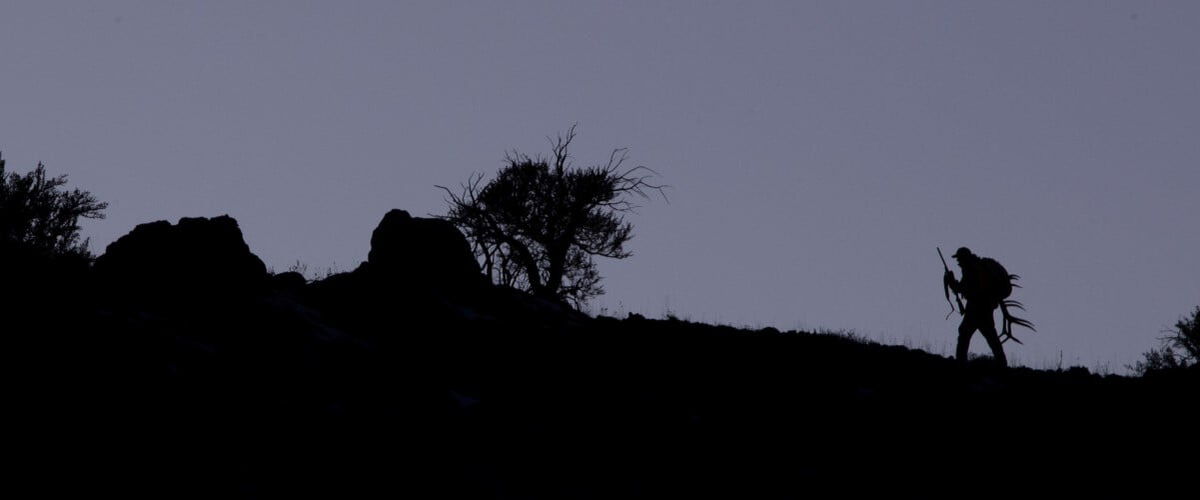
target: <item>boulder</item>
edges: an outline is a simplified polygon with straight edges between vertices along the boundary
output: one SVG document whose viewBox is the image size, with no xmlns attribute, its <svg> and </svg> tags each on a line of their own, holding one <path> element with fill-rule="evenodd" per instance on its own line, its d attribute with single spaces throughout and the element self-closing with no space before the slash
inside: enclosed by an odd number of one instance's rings
<svg viewBox="0 0 1200 500">
<path fill-rule="evenodd" d="M 267 275 L 264 263 L 249 250 L 236 220 L 226 215 L 212 218 L 182 218 L 175 226 L 163 220 L 139 225 L 129 233 L 108 245 L 104 254 L 97 258 L 94 267 L 97 277 L 108 286 L 144 294 L 152 294 L 164 291 L 193 291 L 237 293 L 260 288 L 266 281 Z"/>
<path fill-rule="evenodd" d="M 394 209 L 387 213 L 372 234 L 371 246 L 365 271 L 373 277 L 415 290 L 432 289 L 443 291 L 462 290 L 476 287 L 483 282 L 484 277 L 465 237 L 452 223 L 440 219 L 412 217 L 406 211 Z"/>
<path fill-rule="evenodd" d="M 290 290 L 294 291 L 303 289 L 306 285 L 308 281 L 304 275 L 295 271 L 289 271 L 277 274 L 270 277 L 271 286 L 280 290 Z"/>
</svg>

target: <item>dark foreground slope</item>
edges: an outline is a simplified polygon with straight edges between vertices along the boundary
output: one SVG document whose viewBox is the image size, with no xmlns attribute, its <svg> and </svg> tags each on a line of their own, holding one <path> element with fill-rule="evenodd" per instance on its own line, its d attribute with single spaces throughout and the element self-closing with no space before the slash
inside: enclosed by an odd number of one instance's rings
<svg viewBox="0 0 1200 500">
<path fill-rule="evenodd" d="M 706 495 L 783 498 L 805 496 L 817 485 L 854 489 L 902 488 L 936 491 L 966 482 L 983 489 L 1050 481 L 1072 490 L 1151 483 L 1194 473 L 1196 436 L 1172 431 L 1195 427 L 1196 371 L 1142 379 L 961 364 L 923 352 L 801 332 L 751 331 L 676 321 L 594 318 L 484 282 L 459 235 L 437 223 L 393 211 L 373 234 L 371 258 L 358 269 L 311 284 L 292 274 L 269 275 L 246 247 L 232 218 L 198 219 L 144 225 L 112 245 L 91 269 L 63 269 L 50 262 L 9 267 L 4 285 L 4 330 L 12 375 L 10 454 L 22 465 L 12 473 L 44 493 L 113 492 L 161 497 L 389 496 L 519 498 L 595 498 Z"/>
</svg>

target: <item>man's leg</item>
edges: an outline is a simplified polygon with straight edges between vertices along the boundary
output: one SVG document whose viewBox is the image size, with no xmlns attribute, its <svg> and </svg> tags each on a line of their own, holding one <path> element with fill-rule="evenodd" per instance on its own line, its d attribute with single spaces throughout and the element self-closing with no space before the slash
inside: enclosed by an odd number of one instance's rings
<svg viewBox="0 0 1200 500">
<path fill-rule="evenodd" d="M 993 311 L 988 311 L 984 317 L 979 320 L 979 329 L 981 333 L 986 340 L 993 354 L 995 361 L 1002 366 L 1007 366 L 1007 360 L 1002 345 L 1002 343 L 998 335 L 994 324 Z"/>
<path fill-rule="evenodd" d="M 971 314 L 968 313 L 960 324 L 958 330 L 958 334 L 956 350 L 956 359 L 961 362 L 966 362 L 968 358 L 970 340 L 976 328 Z"/>
</svg>

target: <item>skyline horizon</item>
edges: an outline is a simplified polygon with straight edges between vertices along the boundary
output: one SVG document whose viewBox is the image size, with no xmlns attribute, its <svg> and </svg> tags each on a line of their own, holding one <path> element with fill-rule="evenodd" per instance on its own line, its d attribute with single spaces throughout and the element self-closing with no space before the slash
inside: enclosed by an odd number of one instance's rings
<svg viewBox="0 0 1200 500">
<path fill-rule="evenodd" d="M 761 321 L 736 323 L 723 321 L 721 313 L 701 313 L 698 319 L 693 317 L 692 313 L 679 313 L 671 309 L 669 296 L 664 297 L 665 303 L 658 316 L 647 310 L 637 311 L 621 309 L 609 311 L 608 306 L 596 306 L 603 295 L 588 302 L 580 311 L 592 316 L 607 316 L 622 318 L 632 313 L 659 319 L 678 319 L 684 321 L 754 330 L 772 327 L 784 332 L 791 331 L 816 334 L 834 334 L 881 344 L 902 346 L 927 352 L 949 358 L 953 357 L 953 339 L 947 338 L 934 343 L 928 339 L 917 340 L 910 336 L 901 337 L 891 332 L 883 331 L 864 333 L 831 325 L 806 325 L 798 322 L 795 326 L 766 324 Z M 1057 358 L 1044 358 L 1032 361 L 1024 358 L 1019 352 L 1009 353 L 1010 366 L 1020 366 L 1042 370 L 1064 369 L 1074 366 L 1082 366 L 1097 374 L 1133 375 L 1131 363 L 1114 368 L 1109 360 L 1092 365 L 1074 364 L 1060 351 Z M 282 269 L 263 259 L 269 274 L 275 274 L 295 270 L 311 281 L 318 281 L 334 274 L 349 273 L 367 261 L 365 253 L 361 261 L 346 267 L 334 266 L 324 269 L 310 268 L 305 261 L 297 261 Z M 237 220 L 236 214 L 216 213 L 183 217 L 194 217 L 207 218 L 227 216 Z M 91 244 L 92 257 L 99 257 L 113 241 L 108 241 L 103 249 Z M 944 321 L 953 326 L 954 320 L 961 317 L 955 309 Z M 180 220 L 152 219 L 138 224 L 146 224 L 165 220 L 175 225 Z M 991 356 L 973 348 L 972 355 Z M 951 269 L 956 275 L 961 276 L 961 270 L 955 266 Z M 69 182 L 67 188 L 87 190 L 81 186 L 71 186 Z M 432 213 L 413 217 L 438 217 Z M 1176 319 L 1185 319 L 1188 312 L 1184 312 Z M 1026 336 L 1037 335 L 1033 332 L 1026 332 Z M 981 344 L 982 340 L 978 339 L 972 345 Z M 249 245 L 250 237 L 243 231 Z M 250 251 L 258 256 L 251 244 Z M 1134 361 L 1141 360 L 1141 352 Z M 86 225 L 81 233 L 86 234 Z"/>
<path fill-rule="evenodd" d="M 279 272 L 300 260 L 313 269 L 351 270 L 367 256 L 372 229 L 392 207 L 420 216 L 446 213 L 440 185 L 456 186 L 474 172 L 494 176 L 507 150 L 546 154 L 546 139 L 578 122 L 577 165 L 601 163 L 612 149 L 629 147 L 630 162 L 653 168 L 672 191 L 633 214 L 632 258 L 598 261 L 606 294 L 593 301 L 593 309 L 787 330 L 829 328 L 921 346 L 954 345 L 956 322 L 946 320 L 935 246 L 946 252 L 964 246 L 1001 262 L 1025 286 L 1014 293 L 1039 331 L 1019 336 L 1025 345 L 1005 344 L 1010 359 L 1032 366 L 1056 361 L 1120 373 L 1158 343 L 1161 333 L 1200 302 L 1200 234 L 1191 229 L 1200 210 L 1200 105 L 1191 84 L 1199 79 L 1200 3 L 1174 2 L 956 4 L 939 2 L 700 5 L 521 2 L 512 5 L 366 2 L 348 10 L 333 5 L 262 2 L 251 6 L 186 2 L 166 5 L 133 1 L 48 3 L 17 0 L 0 17 L 0 144 L 11 171 L 23 172 L 42 160 L 50 172 L 110 203 L 106 219 L 82 224 L 95 253 L 142 222 L 228 214 L 239 221 L 251 250 Z M 987 352 L 976 337 L 971 352 Z"/>
</svg>

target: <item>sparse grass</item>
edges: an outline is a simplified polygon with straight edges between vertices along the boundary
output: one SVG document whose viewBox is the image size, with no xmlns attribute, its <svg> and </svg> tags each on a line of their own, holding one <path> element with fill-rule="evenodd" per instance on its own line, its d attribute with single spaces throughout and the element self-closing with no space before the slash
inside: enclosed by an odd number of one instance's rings
<svg viewBox="0 0 1200 500">
<path fill-rule="evenodd" d="M 304 276 L 308 282 L 314 282 L 321 281 L 341 272 L 336 262 L 331 266 L 327 267 L 322 271 L 313 271 L 310 275 L 308 265 L 298 260 L 287 270 L 290 272 L 296 272 Z"/>
<path fill-rule="evenodd" d="M 813 327 L 802 321 L 795 322 L 793 329 L 785 330 L 768 325 L 761 321 L 739 324 L 731 324 L 724 322 L 719 314 L 703 314 L 698 319 L 688 314 L 681 314 L 671 308 L 671 297 L 664 297 L 661 320 L 702 324 L 758 332 L 773 328 L 780 334 L 805 334 L 835 336 L 866 345 L 899 346 L 945 358 L 954 358 L 955 340 L 953 334 L 941 339 L 920 338 L 916 339 L 909 335 L 900 337 L 881 334 L 869 335 L 850 329 Z M 1011 342 L 1005 346 L 1011 368 L 1025 368 L 1042 371 L 1057 372 L 1081 368 L 1101 376 L 1135 376 L 1139 374 L 1132 367 L 1126 366 L 1127 370 L 1123 373 L 1114 370 L 1111 362 L 1099 362 L 1089 367 L 1082 366 L 1082 359 L 1075 357 L 1074 362 L 1066 362 L 1063 351 L 1059 350 L 1055 357 L 1036 359 L 1024 359 L 1019 352 L 1007 352 Z M 605 307 L 598 308 L 597 315 L 624 318 L 628 313 L 623 303 L 619 303 L 615 311 Z M 970 359 L 992 359 L 991 354 L 981 353 L 970 353 Z"/>
<path fill-rule="evenodd" d="M 342 272 L 335 261 L 332 266 L 327 267 L 322 271 L 312 271 L 310 274 L 310 268 L 307 263 L 297 260 L 289 266 L 285 272 L 295 272 L 303 276 L 307 282 L 314 282 L 321 281 Z M 269 276 L 278 274 L 273 266 L 266 269 Z"/>
<path fill-rule="evenodd" d="M 816 335 L 834 336 L 841 337 L 854 342 L 866 345 L 883 345 L 881 342 L 861 334 L 853 330 L 841 329 L 830 329 L 822 327 L 814 329 L 812 333 Z"/>
</svg>

